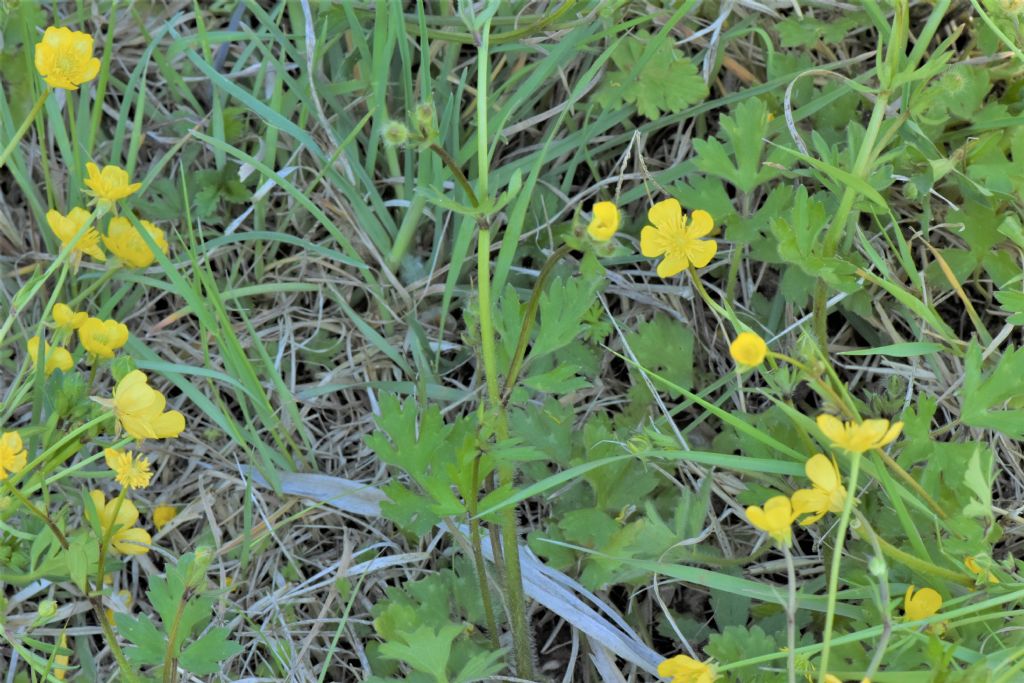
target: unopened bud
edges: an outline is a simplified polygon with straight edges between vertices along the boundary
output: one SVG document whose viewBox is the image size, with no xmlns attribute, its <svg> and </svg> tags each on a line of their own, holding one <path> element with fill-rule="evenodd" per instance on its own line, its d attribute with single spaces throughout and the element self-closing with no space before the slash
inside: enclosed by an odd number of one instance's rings
<svg viewBox="0 0 1024 683">
<path fill-rule="evenodd" d="M 383 133 L 383 139 L 387 145 L 396 147 L 403 145 L 408 141 L 409 135 L 409 129 L 403 124 L 396 121 L 391 121 L 385 125 Z"/>
<path fill-rule="evenodd" d="M 429 102 L 423 102 L 416 107 L 414 111 L 414 118 L 418 127 L 424 131 L 429 131 L 433 129 L 434 113 L 435 115 L 433 104 Z"/>
</svg>

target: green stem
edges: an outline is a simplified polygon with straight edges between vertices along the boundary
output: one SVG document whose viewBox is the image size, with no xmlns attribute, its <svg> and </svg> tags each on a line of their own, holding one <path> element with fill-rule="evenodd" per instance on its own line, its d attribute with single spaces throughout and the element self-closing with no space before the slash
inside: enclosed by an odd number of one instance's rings
<svg viewBox="0 0 1024 683">
<path fill-rule="evenodd" d="M 392 271 L 396 271 L 406 253 L 419 226 L 421 217 L 426 205 L 426 195 L 418 194 L 413 197 L 408 210 L 396 236 L 386 260 L 388 268 Z"/>
<path fill-rule="evenodd" d="M 94 281 L 84 290 L 77 294 L 68 304 L 71 308 L 75 308 L 80 302 L 84 300 L 109 281 L 116 273 L 118 267 L 113 267 L 108 263 L 107 269 Z"/>
<path fill-rule="evenodd" d="M 516 382 L 524 360 L 526 350 L 535 321 L 541 295 L 544 290 L 545 285 L 557 263 L 572 250 L 568 245 L 562 245 L 548 257 L 541 270 L 535 283 L 528 302 L 514 355 L 509 367 L 501 395 L 501 404 L 506 406 Z"/>
<path fill-rule="evenodd" d="M 880 92 L 877 96 L 867 128 L 852 169 L 852 175 L 863 180 L 875 156 L 875 143 L 880 131 L 888 101 L 888 93 Z M 839 206 L 825 235 L 822 246 L 822 254 L 827 258 L 834 256 L 844 232 L 858 192 L 853 185 L 847 184 L 841 197 Z M 827 355 L 827 302 L 828 286 L 824 279 L 819 279 L 815 289 L 813 311 L 815 333 L 823 353 Z"/>
<path fill-rule="evenodd" d="M 796 582 L 795 567 L 791 553 L 788 546 L 783 546 L 782 550 L 786 565 L 788 581 L 788 599 L 786 607 L 787 637 L 787 663 L 788 683 L 796 683 L 796 664 L 795 660 L 796 636 L 797 590 Z"/>
<path fill-rule="evenodd" d="M 8 477 L 3 480 L 7 489 L 28 511 L 46 524 L 57 539 L 61 546 L 66 551 L 70 547 L 66 537 L 56 523 L 44 512 L 37 507 L 16 487 L 11 482 Z"/>
<path fill-rule="evenodd" d="M 691 265 L 689 269 L 690 276 L 696 290 L 706 304 L 721 316 L 732 323 L 736 329 L 741 329 L 734 313 L 724 308 L 713 300 L 707 292 L 695 267 Z"/>
<path fill-rule="evenodd" d="M 852 459 L 846 498 L 837 531 L 836 540 L 831 563 L 828 587 L 826 618 L 823 634 L 823 644 L 818 683 L 824 683 L 825 677 L 828 671 L 828 663 L 831 645 L 831 640 L 834 623 L 838 584 L 842 559 L 842 552 L 856 496 L 862 454 L 858 453 L 851 453 Z"/>
<path fill-rule="evenodd" d="M 932 576 L 939 580 L 952 582 L 967 587 L 971 587 L 975 584 L 973 580 L 957 572 L 944 568 L 933 563 L 924 561 L 894 546 L 878 535 L 858 512 L 858 518 L 862 527 L 855 530 L 858 536 L 873 543 L 877 542 L 881 552 L 893 560 L 920 574 Z"/>
<path fill-rule="evenodd" d="M 465 192 L 470 201 L 471 205 L 475 208 L 479 208 L 479 203 L 477 195 L 468 181 L 455 159 L 443 148 L 435 143 L 431 143 L 428 148 L 439 156 L 452 173 L 456 180 Z"/>
<path fill-rule="evenodd" d="M 167 644 L 166 644 L 163 667 L 163 683 L 176 683 L 177 675 L 177 663 L 175 642 L 177 641 L 181 623 L 189 598 L 190 588 L 187 588 L 180 601 L 174 618 L 168 630 Z"/>
<path fill-rule="evenodd" d="M 879 579 L 879 609 L 882 621 L 883 630 L 875 649 L 874 654 L 864 677 L 869 680 L 873 677 L 882 662 L 892 631 L 892 625 L 891 612 L 889 604 L 890 598 L 887 566 L 883 558 L 884 550 L 879 542 L 879 538 L 870 526 L 867 520 L 860 512 L 855 510 L 855 515 L 868 536 L 874 550 L 875 555 L 872 561 L 881 565 L 877 571 L 870 571 Z M 863 532 L 858 527 L 858 536 Z"/>
<path fill-rule="evenodd" d="M 491 599 L 482 549 L 482 543 L 480 531 L 480 522 L 476 516 L 478 508 L 478 497 L 480 486 L 480 460 L 483 454 L 479 451 L 473 461 L 471 478 L 472 489 L 467 498 L 467 510 L 469 517 L 471 543 L 486 620 L 489 635 L 493 649 L 497 650 L 500 646 L 497 624 Z"/>
<path fill-rule="evenodd" d="M 526 605 L 521 573 L 516 516 L 514 507 L 506 507 L 500 514 L 501 540 L 505 564 L 505 587 L 514 645 L 516 665 L 516 675 L 522 678 L 532 678 L 532 648 L 525 611 Z M 495 432 L 499 442 L 509 437 L 507 421 L 500 396 L 495 346 L 495 335 L 491 313 L 490 270 L 490 230 L 481 225 L 478 241 L 478 285 L 481 344 L 489 405 L 494 412 Z M 499 486 L 512 485 L 514 478 L 514 469 L 505 463 L 499 466 Z M 494 540 L 492 535 L 492 552 Z"/>
<path fill-rule="evenodd" d="M 481 345 L 488 399 L 492 409 L 497 409 L 500 405 L 500 397 L 495 342 L 495 335 L 492 318 L 490 282 L 490 229 L 482 225 L 478 232 L 478 245 L 477 264 L 478 276 L 479 322 L 481 334 Z"/>
<path fill-rule="evenodd" d="M 9 157 L 27 131 L 42 108 L 52 89 L 47 87 L 36 101 L 26 118 L 21 124 L 7 145 L 0 154 L 0 168 L 4 167 Z"/>
</svg>

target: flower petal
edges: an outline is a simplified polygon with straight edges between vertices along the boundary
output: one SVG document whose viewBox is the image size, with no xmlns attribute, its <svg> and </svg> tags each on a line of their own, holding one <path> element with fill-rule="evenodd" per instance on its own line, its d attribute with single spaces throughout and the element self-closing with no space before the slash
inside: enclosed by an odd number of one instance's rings
<svg viewBox="0 0 1024 683">
<path fill-rule="evenodd" d="M 665 233 L 657 228 L 650 226 L 645 226 L 641 232 L 641 252 L 643 256 L 650 258 L 661 256 L 669 249 L 670 243 Z"/>
<path fill-rule="evenodd" d="M 661 229 L 673 233 L 682 232 L 683 228 L 683 219 L 681 206 L 676 198 L 669 198 L 653 205 L 648 212 L 648 218 L 651 223 Z"/>
<path fill-rule="evenodd" d="M 132 555 L 139 555 L 144 554 L 148 551 L 152 541 L 150 534 L 145 530 L 141 528 L 129 528 L 115 533 L 112 539 L 112 544 L 115 550 L 123 554 Z"/>
<path fill-rule="evenodd" d="M 688 236 L 695 238 L 702 237 L 709 234 L 714 229 L 714 222 L 710 213 L 704 210 L 696 210 L 691 213 L 690 220 L 686 230 Z"/>
<path fill-rule="evenodd" d="M 817 486 L 827 491 L 831 491 L 837 488 L 841 483 L 838 471 L 832 460 L 820 453 L 811 457 L 805 465 L 805 471 L 809 479 Z"/>
<path fill-rule="evenodd" d="M 680 252 L 672 251 L 660 262 L 657 268 L 657 274 L 663 278 L 669 278 L 687 269 L 689 262 L 686 254 Z"/>
<path fill-rule="evenodd" d="M 830 414 L 821 414 L 816 418 L 816 422 L 819 429 L 832 444 L 842 444 L 846 439 L 846 431 L 842 421 Z"/>
<path fill-rule="evenodd" d="M 686 249 L 686 253 L 689 259 L 697 269 L 707 266 L 713 258 L 717 252 L 717 243 L 713 240 L 693 240 L 688 245 Z"/>
</svg>

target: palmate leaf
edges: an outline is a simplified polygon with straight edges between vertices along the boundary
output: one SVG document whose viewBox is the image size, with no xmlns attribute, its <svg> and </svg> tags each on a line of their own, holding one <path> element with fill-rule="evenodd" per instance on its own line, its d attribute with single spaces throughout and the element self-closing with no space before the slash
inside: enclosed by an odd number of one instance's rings
<svg viewBox="0 0 1024 683">
<path fill-rule="evenodd" d="M 1024 374 L 1024 348 L 1006 350 L 991 373 L 983 374 L 982 368 L 981 347 L 973 342 L 966 353 L 961 413 L 961 421 L 968 426 L 997 430 L 1013 438 L 1024 438 L 1024 407 L 1019 403 L 1024 397 L 1024 387 L 1019 380 Z"/>
<path fill-rule="evenodd" d="M 752 98 L 740 103 L 730 115 L 723 114 L 719 118 L 720 138 L 694 139 L 695 163 L 705 173 L 723 178 L 743 192 L 750 192 L 758 186 L 779 175 L 779 170 L 763 163 L 765 140 L 769 121 L 767 107 L 760 99 Z M 778 149 L 773 155 L 779 156 Z"/>
<path fill-rule="evenodd" d="M 650 120 L 656 120 L 664 113 L 676 113 L 705 99 L 708 94 L 708 89 L 693 62 L 667 40 L 662 40 L 647 60 L 640 64 L 652 37 L 647 31 L 638 31 L 635 35 L 622 41 L 615 50 L 611 58 L 617 68 L 609 71 L 604 77 L 601 87 L 594 96 L 594 100 L 605 109 L 619 109 L 626 103 L 635 104 L 639 113 Z"/>
<path fill-rule="evenodd" d="M 233 656 L 241 651 L 242 647 L 239 643 L 228 640 L 230 629 L 223 627 L 211 629 L 199 637 L 182 652 L 179 661 L 181 667 L 194 674 L 201 675 L 207 675 L 217 673 L 220 669 L 219 662 Z"/>
</svg>

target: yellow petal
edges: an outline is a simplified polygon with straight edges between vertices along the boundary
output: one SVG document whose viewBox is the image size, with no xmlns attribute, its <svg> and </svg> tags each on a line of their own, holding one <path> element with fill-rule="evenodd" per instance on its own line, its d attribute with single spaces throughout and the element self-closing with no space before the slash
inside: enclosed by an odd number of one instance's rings
<svg viewBox="0 0 1024 683">
<path fill-rule="evenodd" d="M 697 238 L 707 235 L 713 230 L 714 224 L 712 216 L 706 210 L 696 210 L 691 213 L 689 225 L 687 227 L 687 233 L 690 237 Z"/>
<path fill-rule="evenodd" d="M 817 417 L 816 422 L 819 429 L 832 444 L 842 444 L 846 439 L 846 431 L 842 421 L 832 415 L 826 414 L 822 414 Z"/>
<path fill-rule="evenodd" d="M 901 432 L 903 427 L 903 421 L 899 421 L 892 424 L 890 428 L 880 440 L 877 446 L 880 447 L 887 445 L 897 439 Z"/>
<path fill-rule="evenodd" d="M 152 541 L 150 534 L 146 530 L 139 528 L 129 528 L 115 533 L 112 539 L 112 546 L 120 553 L 129 555 L 144 554 L 148 551 Z"/>
<path fill-rule="evenodd" d="M 811 457 L 805 465 L 805 471 L 808 477 L 815 485 L 828 491 L 836 489 L 841 483 L 838 471 L 832 461 L 827 457 L 819 453 Z"/>
<path fill-rule="evenodd" d="M 794 492 L 792 499 L 793 512 L 795 516 L 812 515 L 800 521 L 801 526 L 810 525 L 821 519 L 828 512 L 829 498 L 825 493 L 818 489 L 801 489 Z"/>
<path fill-rule="evenodd" d="M 707 266 L 713 258 L 717 252 L 717 243 L 713 240 L 697 240 L 689 243 L 686 250 L 688 258 L 696 268 L 701 268 Z"/>
<path fill-rule="evenodd" d="M 155 434 L 155 438 L 173 438 L 178 436 L 185 430 L 185 420 L 183 415 L 177 411 L 170 411 L 162 414 L 150 423 Z"/>
<path fill-rule="evenodd" d="M 670 248 L 670 242 L 662 231 L 657 228 L 650 226 L 645 226 L 641 232 L 641 252 L 643 256 L 650 258 L 661 256 Z"/>
<path fill-rule="evenodd" d="M 125 498 L 121 501 L 117 514 L 115 524 L 123 529 L 131 528 L 139 518 L 139 514 L 138 510 L 132 501 Z M 111 513 L 116 507 L 116 499 L 107 504 L 111 507 Z"/>
<path fill-rule="evenodd" d="M 746 509 L 746 514 L 752 526 L 763 531 L 767 531 L 767 520 L 763 509 L 757 506 L 748 506 Z"/>
<path fill-rule="evenodd" d="M 663 278 L 669 278 L 687 269 L 689 262 L 685 253 L 673 252 L 669 252 L 666 256 L 659 264 L 657 268 L 657 274 Z"/>
<path fill-rule="evenodd" d="M 655 226 L 672 234 L 682 232 L 683 226 L 683 219 L 681 206 L 676 198 L 669 198 L 653 205 L 648 212 L 648 219 Z"/>
</svg>

